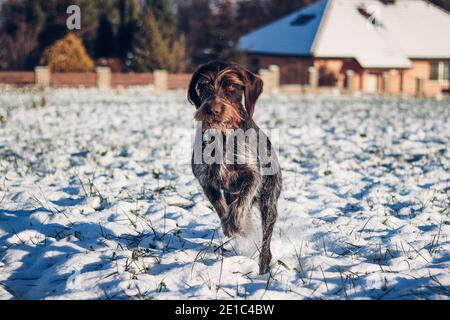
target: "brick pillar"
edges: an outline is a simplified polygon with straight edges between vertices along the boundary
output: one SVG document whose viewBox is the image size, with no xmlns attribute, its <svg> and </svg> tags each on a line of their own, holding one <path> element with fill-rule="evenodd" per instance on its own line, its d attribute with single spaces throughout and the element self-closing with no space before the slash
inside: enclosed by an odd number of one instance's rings
<svg viewBox="0 0 450 320">
<path fill-rule="evenodd" d="M 383 72 L 382 76 L 383 82 L 383 93 L 388 95 L 389 94 L 391 93 L 390 86 L 390 76 L 389 72 Z"/>
<path fill-rule="evenodd" d="M 278 90 L 280 86 L 280 76 L 281 78 L 280 70 L 279 66 L 275 65 L 271 65 L 270 67 L 269 65 L 269 70 L 272 77 L 272 80 L 273 90 Z"/>
<path fill-rule="evenodd" d="M 355 90 L 355 86 L 354 79 L 355 72 L 352 70 L 347 70 L 346 73 L 346 84 L 345 88 L 350 92 L 354 92 Z"/>
<path fill-rule="evenodd" d="M 273 87 L 272 78 L 270 74 L 270 71 L 266 69 L 260 69 L 259 71 L 259 75 L 262 80 L 264 84 L 264 92 L 268 93 L 273 91 Z"/>
<path fill-rule="evenodd" d="M 419 98 L 423 98 L 424 96 L 424 80 L 421 78 L 416 78 L 416 97 Z"/>
<path fill-rule="evenodd" d="M 154 84 L 155 90 L 159 92 L 167 91 L 168 89 L 168 72 L 164 70 L 156 70 L 153 72 Z"/>
<path fill-rule="evenodd" d="M 278 66 L 272 65 L 267 69 L 263 69 L 259 70 L 259 75 L 264 83 L 264 92 L 271 92 L 279 90 L 280 86 L 280 69 Z"/>
<path fill-rule="evenodd" d="M 35 67 L 35 85 L 40 88 L 46 88 L 50 86 L 51 79 L 51 75 L 50 70 L 48 67 L 44 66 L 37 66 L 39 67 Z"/>
<path fill-rule="evenodd" d="M 319 85 L 319 75 L 317 69 L 314 67 L 309 67 L 308 69 L 309 83 L 309 87 L 312 89 L 317 89 Z"/>
<path fill-rule="evenodd" d="M 97 67 L 96 70 L 96 79 L 97 87 L 101 89 L 110 89 L 111 87 L 111 69 L 108 67 Z"/>
</svg>

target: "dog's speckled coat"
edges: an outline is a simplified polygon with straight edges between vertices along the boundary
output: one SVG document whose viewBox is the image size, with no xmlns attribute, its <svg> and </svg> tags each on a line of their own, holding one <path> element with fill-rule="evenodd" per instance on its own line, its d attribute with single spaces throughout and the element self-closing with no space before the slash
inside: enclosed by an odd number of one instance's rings
<svg viewBox="0 0 450 320">
<path fill-rule="evenodd" d="M 241 129 L 245 132 L 252 128 L 257 134 L 257 149 L 247 144 L 256 142 L 245 139 L 245 150 L 257 150 L 256 161 L 245 163 L 227 164 L 229 162 L 209 164 L 196 162 L 193 155 L 192 165 L 193 173 L 202 187 L 206 196 L 214 207 L 221 220 L 224 233 L 228 236 L 245 232 L 252 206 L 256 206 L 261 211 L 262 228 L 263 234 L 259 266 L 261 275 L 269 272 L 272 256 L 270 246 L 272 234 L 277 217 L 277 203 L 282 187 L 282 175 L 277 157 L 268 138 L 255 123 L 252 118 L 255 108 L 255 104 L 262 91 L 263 83 L 260 78 L 237 64 L 215 61 L 200 67 L 193 76 L 189 87 L 188 100 L 198 108 L 195 118 L 203 124 L 203 129 L 198 133 L 202 135 L 195 143 L 202 143 L 193 147 L 199 148 L 203 151 L 210 141 L 202 136 L 208 128 L 218 131 L 222 140 L 224 154 L 222 159 L 237 158 L 242 151 L 237 146 L 231 150 L 226 148 L 227 137 L 233 129 Z M 262 169 L 267 163 L 266 159 L 275 167 L 274 174 L 268 175 L 262 175 Z M 267 139 L 267 150 L 260 150 L 259 145 L 260 139 Z M 245 108 L 242 103 L 243 97 L 245 101 Z M 261 157 L 265 157 L 263 162 Z M 232 152 L 232 155 L 226 153 Z"/>
</svg>

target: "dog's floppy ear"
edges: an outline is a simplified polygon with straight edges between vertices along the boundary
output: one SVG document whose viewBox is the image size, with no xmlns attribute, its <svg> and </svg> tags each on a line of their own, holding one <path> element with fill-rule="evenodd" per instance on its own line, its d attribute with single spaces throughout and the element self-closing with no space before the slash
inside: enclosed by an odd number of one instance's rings
<svg viewBox="0 0 450 320">
<path fill-rule="evenodd" d="M 196 88 L 197 84 L 200 79 L 202 75 L 203 70 L 206 66 L 201 66 L 193 75 L 190 82 L 188 92 L 188 101 L 192 104 L 198 109 L 201 105 L 201 100 L 199 96 L 198 95 Z"/>
<path fill-rule="evenodd" d="M 261 78 L 257 75 L 256 75 L 244 68 L 242 68 L 244 73 L 245 95 L 245 105 L 248 115 L 252 118 L 255 110 L 255 106 L 257 101 L 259 97 L 263 91 L 263 86 L 264 84 Z"/>
</svg>

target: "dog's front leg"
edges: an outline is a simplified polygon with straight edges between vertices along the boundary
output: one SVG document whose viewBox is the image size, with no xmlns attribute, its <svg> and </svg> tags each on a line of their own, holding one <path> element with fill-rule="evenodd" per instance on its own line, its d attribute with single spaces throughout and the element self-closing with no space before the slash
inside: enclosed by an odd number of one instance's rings
<svg viewBox="0 0 450 320">
<path fill-rule="evenodd" d="M 221 190 L 212 185 L 202 185 L 202 187 L 206 196 L 210 202 L 213 206 L 220 219 L 222 223 L 222 224 L 227 220 L 228 216 L 228 206 Z"/>
<path fill-rule="evenodd" d="M 246 221 L 249 216 L 253 201 L 260 185 L 260 175 L 251 168 L 239 171 L 238 179 L 230 185 L 229 191 L 231 192 L 233 201 L 228 204 L 228 216 L 223 226 L 225 235 L 230 236 L 241 233 L 245 230 Z"/>
</svg>

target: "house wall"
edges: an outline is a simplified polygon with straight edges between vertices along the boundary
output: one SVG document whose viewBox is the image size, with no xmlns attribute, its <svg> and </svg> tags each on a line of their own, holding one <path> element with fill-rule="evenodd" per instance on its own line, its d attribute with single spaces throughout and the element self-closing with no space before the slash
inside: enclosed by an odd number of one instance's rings
<svg viewBox="0 0 450 320">
<path fill-rule="evenodd" d="M 432 97 L 440 94 L 443 89 L 449 89 L 450 85 L 449 81 L 436 81 L 430 80 L 430 72 L 431 64 L 435 60 L 428 60 L 416 59 L 418 60 L 413 60 L 413 64 L 412 68 L 404 72 L 404 88 L 403 90 L 405 94 L 411 95 L 415 94 L 417 89 L 417 78 L 420 78 L 424 80 L 424 94 L 428 97 Z M 450 63 L 450 60 L 445 61 Z"/>
<path fill-rule="evenodd" d="M 277 65 L 281 67 L 287 65 L 292 65 L 301 64 L 307 66 L 312 66 L 312 59 L 310 58 L 295 57 L 279 56 L 264 55 L 254 54 L 248 54 L 246 58 L 245 62 L 248 67 L 256 71 L 258 71 L 253 68 L 267 68 L 271 65 Z"/>
<path fill-rule="evenodd" d="M 281 84 L 295 84 L 308 85 L 308 71 L 309 67 L 314 66 L 319 72 L 320 79 L 318 83 L 322 86 L 329 86 L 333 77 L 337 86 L 341 88 L 345 87 L 346 75 L 346 70 L 352 70 L 355 72 L 354 79 L 354 86 L 355 90 L 361 90 L 362 86 L 363 69 L 359 65 L 354 59 L 314 59 L 312 58 L 277 56 L 254 54 L 247 54 L 243 62 L 251 70 L 256 72 L 260 69 L 265 69 L 272 65 L 276 65 L 280 67 L 281 80 L 280 81 Z"/>
<path fill-rule="evenodd" d="M 362 90 L 363 82 L 362 84 L 362 79 L 364 75 L 364 71 L 354 59 L 314 59 L 314 66 L 319 72 L 319 78 L 323 73 L 321 70 L 328 70 L 325 73 L 331 73 L 335 77 L 336 81 L 336 85 L 340 88 L 344 88 L 346 81 L 346 73 L 350 70 L 354 71 L 353 86 L 354 90 Z M 319 79 L 319 83 L 321 82 Z"/>
<path fill-rule="evenodd" d="M 432 60 L 412 60 L 412 67 L 409 69 L 364 69 L 362 72 L 362 80 L 359 89 L 364 91 L 364 84 L 369 76 L 369 74 L 376 74 L 378 78 L 378 92 L 395 95 L 399 95 L 403 94 L 409 96 L 415 96 L 418 92 L 418 84 L 417 79 L 419 78 L 423 80 L 423 93 L 425 97 L 435 97 L 442 94 L 443 89 L 449 89 L 450 85 L 448 81 L 436 81 L 430 80 L 430 67 Z M 383 74 L 386 73 L 388 82 L 385 87 Z"/>
<path fill-rule="evenodd" d="M 448 81 L 446 82 L 430 81 L 430 65 L 433 60 L 412 60 L 412 68 L 408 69 L 363 69 L 355 59 L 331 58 L 304 58 L 249 54 L 247 55 L 244 63 L 252 70 L 256 71 L 261 68 L 267 68 L 271 65 L 277 65 L 280 67 L 281 79 L 281 84 L 297 84 L 306 85 L 308 82 L 308 71 L 309 67 L 314 66 L 319 72 L 319 85 L 324 86 L 336 86 L 342 89 L 346 87 L 347 70 L 351 70 L 354 72 L 353 81 L 353 89 L 359 91 L 367 91 L 369 82 L 376 76 L 376 93 L 385 93 L 395 95 L 406 94 L 404 95 L 412 96 L 417 94 L 417 78 L 423 79 L 424 96 L 429 97 L 434 97 L 440 94 L 443 89 L 449 89 L 450 85 Z M 384 82 L 387 75 L 387 83 Z"/>
<path fill-rule="evenodd" d="M 244 59 L 244 63 L 251 71 L 256 72 L 260 69 L 266 69 L 272 65 L 276 65 L 280 67 L 280 84 L 297 84 L 306 85 L 308 81 L 308 70 L 313 64 L 312 58 L 276 56 L 264 55 L 248 54 Z"/>
<path fill-rule="evenodd" d="M 395 69 L 387 71 L 388 73 L 389 84 L 387 88 L 387 93 L 390 94 L 397 95 L 395 94 L 400 94 L 402 91 L 403 86 L 402 82 L 403 76 L 402 76 L 404 71 L 402 70 L 396 70 Z"/>
</svg>

